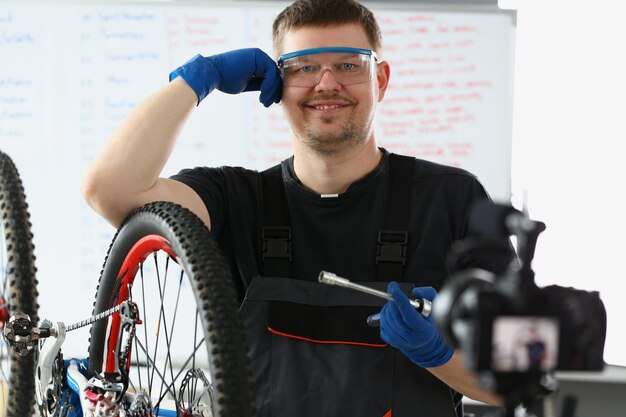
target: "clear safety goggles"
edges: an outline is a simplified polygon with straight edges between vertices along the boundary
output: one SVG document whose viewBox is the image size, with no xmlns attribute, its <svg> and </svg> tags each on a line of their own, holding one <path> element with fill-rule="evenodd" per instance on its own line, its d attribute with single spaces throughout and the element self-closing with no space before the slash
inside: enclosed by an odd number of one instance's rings
<svg viewBox="0 0 626 417">
<path fill-rule="evenodd" d="M 322 47 L 302 50 L 284 54 L 279 57 L 278 62 L 284 86 L 313 87 L 319 83 L 326 70 L 332 72 L 337 82 L 343 86 L 371 81 L 376 73 L 378 59 L 374 51 L 365 49 L 346 47 Z"/>
</svg>

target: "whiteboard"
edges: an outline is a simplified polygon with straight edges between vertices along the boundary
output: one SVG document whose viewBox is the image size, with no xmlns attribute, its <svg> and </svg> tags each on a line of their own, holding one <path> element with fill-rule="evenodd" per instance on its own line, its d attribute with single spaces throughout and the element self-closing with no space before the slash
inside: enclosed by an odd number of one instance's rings
<svg viewBox="0 0 626 417">
<path fill-rule="evenodd" d="M 0 148 L 14 160 L 22 177 L 30 207 L 37 259 L 42 316 L 68 323 L 78 318 L 75 312 L 90 313 L 98 276 L 114 230 L 85 205 L 78 192 L 82 172 L 125 115 L 141 100 L 167 83 L 169 72 L 196 54 L 210 55 L 232 49 L 257 46 L 271 54 L 271 21 L 289 2 L 211 2 L 195 3 L 173 2 L 29 2 L 0 0 Z M 377 16 L 383 35 L 383 56 L 391 65 L 390 87 L 375 119 L 378 142 L 389 150 L 467 169 L 477 175 L 495 200 L 510 201 L 513 64 L 515 33 L 515 13 L 491 8 L 441 9 L 422 5 L 367 3 Z M 162 175 L 169 176 L 184 167 L 238 165 L 259 169 L 268 167 L 291 155 L 290 130 L 278 105 L 265 109 L 258 101 L 258 92 L 234 96 L 215 91 L 198 107 L 183 130 L 177 146 Z M 71 290 L 73 303 L 59 302 Z"/>
</svg>

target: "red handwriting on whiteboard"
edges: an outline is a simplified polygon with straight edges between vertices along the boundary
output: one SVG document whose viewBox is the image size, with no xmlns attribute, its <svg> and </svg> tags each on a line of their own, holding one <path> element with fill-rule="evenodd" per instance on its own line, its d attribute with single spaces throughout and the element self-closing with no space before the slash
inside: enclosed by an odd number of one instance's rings
<svg viewBox="0 0 626 417">
<path fill-rule="evenodd" d="M 462 17 L 449 17 L 444 14 L 432 14 L 426 12 L 409 14 L 402 17 L 392 14 L 384 17 L 381 23 L 385 44 L 394 46 L 385 50 L 385 58 L 391 65 L 391 77 L 388 90 L 379 108 L 377 123 L 379 141 L 390 150 L 433 159 L 438 162 L 462 166 L 465 161 L 476 156 L 476 150 L 471 141 L 481 138 L 469 139 L 472 131 L 478 124 L 479 114 L 485 114 L 486 99 L 496 87 L 485 74 L 489 74 L 476 50 L 481 41 L 481 33 L 477 25 L 462 21 Z"/>
</svg>

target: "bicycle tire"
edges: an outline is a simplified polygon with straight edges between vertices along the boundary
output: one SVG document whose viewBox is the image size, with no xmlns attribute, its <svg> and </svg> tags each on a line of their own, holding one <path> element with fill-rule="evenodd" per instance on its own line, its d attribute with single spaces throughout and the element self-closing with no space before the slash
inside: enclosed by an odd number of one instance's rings
<svg viewBox="0 0 626 417">
<path fill-rule="evenodd" d="M 0 152 L 0 213 L 1 219 L 0 260 L 2 271 L 0 292 L 0 320 L 3 329 L 7 320 L 18 311 L 28 314 L 34 323 L 38 323 L 37 285 L 33 238 L 29 214 L 23 186 L 16 166 L 7 154 Z M 8 358 L 8 382 L 6 393 L 4 385 L 0 394 L 0 406 L 7 417 L 22 417 L 28 415 L 33 415 L 34 409 L 35 382 L 34 378 L 35 366 L 35 355 L 31 352 L 25 356 L 19 356 L 2 341 L 0 356 L 2 361 L 0 378 L 6 383 L 5 358 Z"/>
<path fill-rule="evenodd" d="M 212 406 L 213 417 L 248 417 L 254 414 L 252 385 L 243 325 L 238 312 L 238 302 L 228 269 L 219 249 L 203 222 L 190 211 L 174 203 L 154 202 L 133 211 L 124 222 L 113 239 L 104 264 L 97 290 L 93 314 L 97 314 L 120 303 L 132 295 L 133 301 L 141 294 L 138 289 L 133 292 L 133 286 L 138 286 L 135 276 L 138 270 L 144 274 L 143 260 L 156 249 L 137 251 L 138 246 L 147 239 L 163 251 L 182 268 L 181 276 L 186 275 L 193 291 L 197 306 L 196 321 L 199 314 L 210 366 L 211 389 L 216 391 L 215 402 Z M 114 319 L 96 321 L 91 327 L 89 347 L 89 368 L 92 375 L 108 370 L 108 359 L 114 354 L 111 339 Z M 134 353 L 138 355 L 142 349 L 147 359 L 136 359 L 140 376 L 146 366 L 148 381 L 151 364 L 154 379 L 157 358 L 148 358 L 149 348 L 147 339 L 144 347 L 135 346 Z M 145 330 L 153 322 L 153 317 L 140 317 Z M 167 342 L 167 325 L 164 325 L 169 357 L 171 340 Z M 159 312 L 157 335 L 161 328 L 161 316 Z M 141 287 L 144 292 L 145 278 L 140 276 Z M 161 279 L 157 270 L 158 285 L 160 294 Z M 176 312 L 170 329 L 173 335 Z M 161 311 L 164 307 L 164 293 L 161 297 Z M 159 239 L 165 239 L 165 246 L 161 246 Z M 124 287 L 129 287 L 129 294 L 125 294 Z M 132 384 L 136 391 L 137 380 Z"/>
</svg>

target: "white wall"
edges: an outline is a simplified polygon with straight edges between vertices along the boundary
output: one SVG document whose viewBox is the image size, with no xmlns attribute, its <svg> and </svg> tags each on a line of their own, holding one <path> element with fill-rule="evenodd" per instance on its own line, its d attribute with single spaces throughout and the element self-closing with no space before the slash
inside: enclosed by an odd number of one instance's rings
<svg viewBox="0 0 626 417">
<path fill-rule="evenodd" d="M 608 363 L 626 366 L 626 336 L 624 330 L 626 303 L 622 298 L 626 274 L 624 270 L 626 225 L 623 212 L 625 199 L 623 150 L 626 139 L 625 115 L 626 79 L 626 27 L 620 2 L 607 0 L 591 2 L 556 0 L 512 0 L 499 3 L 503 6 L 514 6 L 518 11 L 518 28 L 516 38 L 516 54 L 513 133 L 513 202 L 520 208 L 526 190 L 530 217 L 547 223 L 547 229 L 539 239 L 534 265 L 539 285 L 556 284 L 599 291 L 607 309 L 608 325 L 605 359 Z"/>
</svg>

